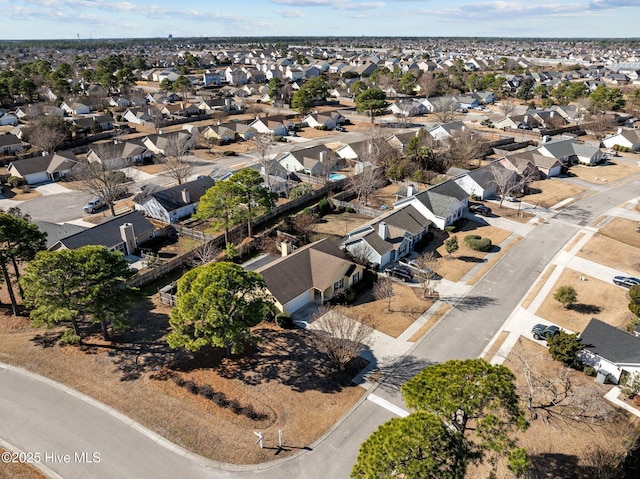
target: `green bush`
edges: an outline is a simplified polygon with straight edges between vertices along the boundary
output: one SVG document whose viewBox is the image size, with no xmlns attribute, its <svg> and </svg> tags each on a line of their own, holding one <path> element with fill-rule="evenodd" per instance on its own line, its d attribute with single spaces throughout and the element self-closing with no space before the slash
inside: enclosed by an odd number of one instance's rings
<svg viewBox="0 0 640 479">
<path fill-rule="evenodd" d="M 292 329 L 294 326 L 293 320 L 291 315 L 287 313 L 281 313 L 283 312 L 276 314 L 275 321 L 276 325 L 284 329 Z"/>
<path fill-rule="evenodd" d="M 234 151 L 224 151 L 223 154 L 225 156 L 235 156 L 238 154 Z"/>
<path fill-rule="evenodd" d="M 75 345 L 80 344 L 81 340 L 80 336 L 75 334 L 74 330 L 70 328 L 69 328 L 64 331 L 64 332 L 60 340 L 62 343 L 71 345 Z"/>
<path fill-rule="evenodd" d="M 583 373 L 588 376 L 593 377 L 597 376 L 596 375 L 596 370 L 594 367 L 590 366 L 585 366 L 583 370 Z"/>
<path fill-rule="evenodd" d="M 347 213 L 354 213 L 356 212 L 354 208 L 352 207 L 347 207 L 346 210 Z"/>
<path fill-rule="evenodd" d="M 327 131 L 328 129 L 326 125 L 319 125 L 314 127 L 316 130 Z"/>
<path fill-rule="evenodd" d="M 445 231 L 448 232 L 454 232 L 456 230 L 456 226 L 454 225 L 449 225 L 445 227 Z"/>
<path fill-rule="evenodd" d="M 320 215 L 324 215 L 329 213 L 333 211 L 334 207 L 332 203 L 328 200 L 325 197 L 318 202 L 318 211 Z"/>
<path fill-rule="evenodd" d="M 490 251 L 492 244 L 491 239 L 487 238 L 483 238 L 478 235 L 468 235 L 464 237 L 464 242 L 466 246 L 475 251 L 486 252 Z"/>
<path fill-rule="evenodd" d="M 342 305 L 352 304 L 355 300 L 356 295 L 354 291 L 350 288 L 338 292 L 331 300 L 331 304 Z"/>
<path fill-rule="evenodd" d="M 15 176 L 10 176 L 7 181 L 7 183 L 11 185 L 14 188 L 22 186 L 26 184 L 24 178 Z"/>
</svg>

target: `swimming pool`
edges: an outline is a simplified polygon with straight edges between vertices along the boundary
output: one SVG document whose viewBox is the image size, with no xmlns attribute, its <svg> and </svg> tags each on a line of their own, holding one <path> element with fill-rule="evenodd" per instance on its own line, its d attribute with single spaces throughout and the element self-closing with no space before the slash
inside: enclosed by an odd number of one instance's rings
<svg viewBox="0 0 640 479">
<path fill-rule="evenodd" d="M 343 180 L 347 177 L 343 174 L 336 174 L 336 173 L 329 175 L 329 177 L 328 177 L 330 181 L 336 181 Z"/>
</svg>

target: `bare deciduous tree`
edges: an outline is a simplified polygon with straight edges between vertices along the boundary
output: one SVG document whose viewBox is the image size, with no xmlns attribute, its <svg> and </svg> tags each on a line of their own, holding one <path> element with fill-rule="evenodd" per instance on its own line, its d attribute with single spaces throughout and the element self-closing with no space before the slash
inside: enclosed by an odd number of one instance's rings
<svg viewBox="0 0 640 479">
<path fill-rule="evenodd" d="M 318 219 L 316 215 L 310 212 L 302 213 L 296 215 L 293 219 L 293 224 L 297 232 L 301 235 L 304 242 L 306 243 L 309 241 L 309 237 L 314 227 L 317 223 Z"/>
<path fill-rule="evenodd" d="M 481 137 L 468 129 L 454 131 L 447 140 L 446 144 L 447 148 L 443 154 L 449 166 L 457 166 L 467 168 L 472 160 L 481 157 L 483 150 L 483 143 Z"/>
<path fill-rule="evenodd" d="M 340 371 L 343 371 L 346 365 L 368 346 L 372 335 L 373 329 L 365 324 L 342 315 L 327 305 L 322 305 L 314 316 L 314 320 L 311 327 L 314 333 L 313 339 L 320 351 L 324 352 Z"/>
<path fill-rule="evenodd" d="M 438 80 L 433 73 L 424 71 L 420 76 L 417 81 L 417 86 L 421 87 L 420 88 L 420 94 L 424 95 L 427 97 L 434 95 L 437 93 L 439 85 L 438 84 Z"/>
<path fill-rule="evenodd" d="M 258 133 L 253 138 L 259 162 L 263 170 L 263 173 L 266 177 L 266 185 L 271 191 L 271 178 L 270 176 L 273 172 L 271 166 L 272 164 L 269 152 L 274 143 L 273 135 L 269 133 Z"/>
<path fill-rule="evenodd" d="M 129 180 L 124 172 L 119 169 L 126 165 L 121 162 L 105 162 L 96 161 L 92 162 L 82 162 L 75 165 L 72 171 L 72 178 L 79 182 L 80 189 L 96 197 L 100 197 L 109 207 L 113 216 L 116 216 L 114 205 L 117 199 L 118 199 L 127 193 Z"/>
<path fill-rule="evenodd" d="M 495 162 L 489 166 L 493 178 L 492 182 L 496 187 L 496 193 L 500 196 L 499 207 L 502 208 L 505 197 L 514 193 L 524 191 L 526 185 L 539 178 L 537 171 L 530 171 L 523 175 L 514 176 L 512 171 L 500 166 L 498 162 Z"/>
<path fill-rule="evenodd" d="M 31 144 L 49 153 L 53 153 L 59 146 L 65 142 L 69 136 L 69 128 L 66 122 L 61 118 L 53 116 L 44 116 L 39 118 L 35 125 L 27 128 L 24 135 Z"/>
<path fill-rule="evenodd" d="M 588 125 L 586 125 L 586 129 L 591 130 L 595 137 L 599 140 L 605 137 L 608 132 L 612 132 L 616 127 L 617 123 L 615 121 L 614 116 L 602 113 L 598 113 L 589 117 L 588 121 Z"/>
<path fill-rule="evenodd" d="M 513 100 L 509 99 L 505 99 L 500 102 L 499 108 L 502 114 L 506 117 L 507 117 L 511 116 L 514 112 L 516 108 L 516 104 Z"/>
<path fill-rule="evenodd" d="M 215 260 L 217 256 L 222 252 L 221 248 L 216 245 L 213 241 L 209 241 L 194 249 L 194 255 L 191 262 L 192 266 L 195 267 L 207 264 Z"/>
<path fill-rule="evenodd" d="M 439 121 L 443 123 L 447 123 L 455 120 L 458 116 L 457 109 L 459 104 L 453 96 L 444 96 L 434 100 L 433 104 L 434 108 L 433 113 Z"/>
<path fill-rule="evenodd" d="M 416 258 L 415 263 L 420 269 L 416 275 L 421 282 L 423 298 L 426 298 L 430 296 L 434 293 L 436 284 L 438 280 L 439 276 L 433 269 L 437 258 L 435 251 L 429 251 Z"/>
<path fill-rule="evenodd" d="M 361 173 L 350 176 L 348 180 L 349 188 L 352 191 L 356 194 L 358 201 L 364 200 L 364 206 L 368 205 L 368 198 L 375 190 L 385 184 L 385 179 L 381 168 L 370 164 L 363 167 Z"/>
<path fill-rule="evenodd" d="M 594 422 L 608 420 L 615 414 L 615 410 L 597 391 L 590 387 L 578 384 L 573 377 L 576 372 L 570 368 L 564 367 L 557 373 L 550 375 L 535 367 L 544 361 L 544 357 L 539 353 L 517 353 L 512 350 L 507 360 L 512 363 L 515 372 L 520 372 L 524 378 L 524 383 L 519 386 L 519 396 L 525 400 L 531 421 L 540 419 L 549 424 L 560 422 L 564 424 L 581 424 L 591 428 Z"/>
<path fill-rule="evenodd" d="M 391 310 L 391 301 L 395 293 L 393 286 L 393 281 L 388 277 L 383 277 L 377 279 L 373 287 L 373 293 L 376 300 L 387 300 L 387 311 L 390 312 Z"/>
<path fill-rule="evenodd" d="M 184 183 L 192 173 L 195 165 L 190 157 L 189 159 L 189 153 L 194 145 L 191 137 L 187 138 L 180 135 L 171 136 L 165 149 L 165 154 L 161 156 L 160 161 L 163 166 L 163 174 L 172 178 L 180 184 Z"/>
</svg>

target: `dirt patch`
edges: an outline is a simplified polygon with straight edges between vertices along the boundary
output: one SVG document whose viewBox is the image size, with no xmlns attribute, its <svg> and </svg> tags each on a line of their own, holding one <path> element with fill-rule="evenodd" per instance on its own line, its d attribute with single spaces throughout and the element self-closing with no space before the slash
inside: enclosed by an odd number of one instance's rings
<svg viewBox="0 0 640 479">
<path fill-rule="evenodd" d="M 387 209 L 393 209 L 393 205 L 397 200 L 396 194 L 401 185 L 393 183 L 382 188 L 378 189 L 373 193 L 369 199 L 369 207 L 377 209 L 384 205 Z"/>
<path fill-rule="evenodd" d="M 47 479 L 48 476 L 44 475 L 34 467 L 29 464 L 17 462 L 10 462 L 2 460 L 0 462 L 0 479 Z M 0 448 L 0 454 L 7 452 L 5 449 Z"/>
<path fill-rule="evenodd" d="M 4 316 L 0 333 L 0 360 L 23 367 L 66 384 L 115 408 L 170 440 L 204 456 L 231 463 L 259 463 L 275 459 L 275 449 L 257 449 L 253 432 L 257 428 L 264 432 L 266 447 L 277 446 L 277 429 L 284 430 L 287 447 L 276 457 L 285 457 L 312 443 L 354 405 L 365 391 L 348 381 L 364 366 L 356 363 L 345 376 L 338 374 L 324 356 L 315 350 L 305 330 L 282 330 L 272 325 L 259 325 L 254 332 L 261 340 L 247 357 L 224 358 L 219 352 L 200 354 L 193 358 L 185 353 L 170 351 L 163 340 L 168 328 L 169 309 L 155 295 L 140 302 L 132 313 L 137 326 L 111 343 L 102 342 L 97 331 L 86 339 L 83 347 L 62 347 L 57 344 L 63 328 L 34 331 L 23 317 L 7 328 Z M 200 395 L 192 394 L 171 380 L 175 376 L 209 386 L 243 408 L 249 406 L 262 415 L 255 421 L 243 413 L 235 413 L 230 406 L 222 407 Z"/>
<path fill-rule="evenodd" d="M 525 300 L 522 304 L 522 308 L 528 308 L 533 301 L 537 296 L 555 269 L 557 265 L 550 265 L 544 272 L 542 276 L 538 279 L 533 288 Z"/>
<path fill-rule="evenodd" d="M 372 218 L 368 216 L 356 213 L 350 213 L 346 212 L 340 213 L 335 212 L 322 216 L 316 224 L 313 230 L 315 233 L 325 235 L 333 235 L 343 237 L 349 232 L 361 226 L 367 222 L 372 220 Z"/>
<path fill-rule="evenodd" d="M 577 255 L 590 260 L 628 273 L 636 275 L 640 274 L 640 264 L 638 256 L 638 249 L 627 244 L 610 238 L 601 234 L 597 233 L 581 248 Z M 640 235 L 638 232 L 633 234 Z"/>
<path fill-rule="evenodd" d="M 536 181 L 528 185 L 529 193 L 522 199 L 528 203 L 546 208 L 549 208 L 567 199 L 575 196 L 586 191 L 586 189 L 569 183 L 557 178 L 551 178 L 551 179 Z"/>
<path fill-rule="evenodd" d="M 476 234 L 481 236 L 490 238 L 494 246 L 494 252 L 504 240 L 513 233 L 490 225 L 482 225 L 473 221 L 467 221 L 461 229 L 452 233 L 448 233 L 440 231 L 434 231 L 435 237 L 429 244 L 428 249 L 435 249 L 439 257 L 436 261 L 433 269 L 441 276 L 452 281 L 458 281 L 475 266 L 482 263 L 487 263 L 487 253 L 480 252 L 472 250 L 464 245 L 464 237 L 469 234 Z M 455 235 L 458 237 L 459 249 L 449 258 L 443 242 L 451 235 Z"/>
<path fill-rule="evenodd" d="M 551 289 L 549 294 L 535 314 L 561 327 L 574 332 L 582 332 L 593 316 L 613 326 L 624 328 L 633 317 L 626 307 L 629 301 L 626 296 L 626 290 L 620 287 L 577 272 L 566 267 Z M 565 309 L 553 296 L 558 287 L 567 285 L 573 287 L 577 294 L 577 304 Z M 585 277 L 586 281 L 581 281 L 579 277 Z"/>
<path fill-rule="evenodd" d="M 452 307 L 450 304 L 445 304 L 435 312 L 428 321 L 424 323 L 416 333 L 409 338 L 408 342 L 416 342 L 434 326 Z"/>
<path fill-rule="evenodd" d="M 605 184 L 609 182 L 615 181 L 638 172 L 638 167 L 623 161 L 616 160 L 612 160 L 600 165 L 594 166 L 574 165 L 570 168 L 570 172 L 580 179 L 587 182 L 597 184 Z"/>
<path fill-rule="evenodd" d="M 396 339 L 403 332 L 425 311 L 432 306 L 437 298 L 429 299 L 421 299 L 421 289 L 408 286 L 394 280 L 393 286 L 394 294 L 390 302 L 390 310 L 388 307 L 389 303 L 388 299 L 376 300 L 371 291 L 363 293 L 352 306 L 338 306 L 337 311 Z"/>
</svg>

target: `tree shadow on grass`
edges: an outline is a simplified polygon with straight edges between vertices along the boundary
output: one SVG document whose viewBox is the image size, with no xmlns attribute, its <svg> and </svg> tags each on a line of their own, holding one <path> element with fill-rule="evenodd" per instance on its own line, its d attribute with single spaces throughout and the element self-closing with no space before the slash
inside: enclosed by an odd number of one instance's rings
<svg viewBox="0 0 640 479">
<path fill-rule="evenodd" d="M 563 477 L 586 477 L 579 474 L 580 467 L 578 457 L 573 455 L 546 453 L 541 454 L 536 454 L 528 456 L 531 462 L 531 469 L 529 477 L 536 479 Z"/>
<path fill-rule="evenodd" d="M 309 332 L 300 330 L 278 330 L 270 328 L 259 328 L 253 332 L 260 337 L 260 343 L 247 355 L 242 357 L 224 358 L 216 365 L 211 366 L 221 377 L 239 380 L 249 385 L 256 385 L 266 382 L 274 381 L 286 385 L 299 392 L 314 390 L 326 393 L 336 393 L 351 385 L 351 381 L 366 365 L 366 361 L 360 358 L 356 358 L 346 365 L 345 371 L 337 371 L 324 354 L 320 352 L 314 344 Z"/>
<path fill-rule="evenodd" d="M 48 331 L 41 334 L 38 334 L 31 339 L 30 339 L 34 344 L 43 348 L 49 348 L 54 346 L 58 343 L 62 336 L 64 332 L 58 332 Z"/>
<path fill-rule="evenodd" d="M 464 262 L 471 263 L 485 263 L 487 260 L 484 258 L 475 258 L 477 257 L 463 255 L 456 258 L 454 258 Z"/>
<path fill-rule="evenodd" d="M 582 314 L 591 315 L 595 315 L 601 313 L 602 309 L 601 307 L 594 305 L 578 303 L 571 305 L 567 308 Z"/>
</svg>

